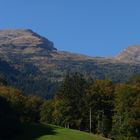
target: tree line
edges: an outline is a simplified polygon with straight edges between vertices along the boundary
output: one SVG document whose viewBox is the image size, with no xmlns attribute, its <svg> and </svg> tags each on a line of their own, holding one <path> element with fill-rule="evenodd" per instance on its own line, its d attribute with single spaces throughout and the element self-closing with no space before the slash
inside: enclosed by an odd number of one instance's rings
<svg viewBox="0 0 140 140">
<path fill-rule="evenodd" d="M 115 84 L 109 80 L 94 80 L 90 78 L 85 77 L 78 73 L 72 74 L 74 75 L 69 74 L 65 77 L 64 81 L 55 97 L 52 100 L 46 101 L 43 103 L 41 111 L 41 121 L 48 123 L 54 124 L 69 128 L 100 134 L 106 137 L 109 137 L 116 140 L 138 140 L 140 137 L 140 77 L 138 76 L 132 78 L 129 82 L 123 83 L 119 83 Z"/>
<path fill-rule="evenodd" d="M 140 76 L 134 77 L 127 82 L 114 84 L 111 80 L 95 80 L 91 78 L 84 77 L 84 76 L 78 73 L 72 74 L 67 74 L 62 84 L 56 94 L 52 99 L 48 100 L 42 99 L 38 97 L 34 96 L 23 96 L 21 92 L 14 88 L 7 86 L 5 81 L 0 79 L 0 131 L 4 133 L 1 134 L 7 136 L 8 132 L 10 136 L 17 133 L 18 131 L 22 131 L 22 124 L 35 122 L 36 123 L 44 123 L 53 124 L 65 127 L 98 134 L 111 138 L 115 140 L 138 140 L 140 136 Z"/>
</svg>

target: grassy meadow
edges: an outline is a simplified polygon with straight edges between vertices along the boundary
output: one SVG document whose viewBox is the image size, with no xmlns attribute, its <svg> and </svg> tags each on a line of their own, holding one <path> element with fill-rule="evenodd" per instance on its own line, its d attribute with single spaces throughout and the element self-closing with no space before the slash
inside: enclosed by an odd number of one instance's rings
<svg viewBox="0 0 140 140">
<path fill-rule="evenodd" d="M 23 129 L 23 133 L 17 136 L 16 139 L 14 137 L 14 140 L 105 140 L 106 139 L 99 136 L 76 130 L 69 129 L 55 126 L 53 125 L 37 124 L 33 124 L 31 125 L 24 125 Z"/>
</svg>

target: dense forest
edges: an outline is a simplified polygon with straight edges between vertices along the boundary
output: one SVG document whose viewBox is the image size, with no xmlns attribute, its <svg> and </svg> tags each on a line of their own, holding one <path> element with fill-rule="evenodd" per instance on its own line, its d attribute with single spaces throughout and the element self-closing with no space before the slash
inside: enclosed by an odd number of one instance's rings
<svg viewBox="0 0 140 140">
<path fill-rule="evenodd" d="M 76 129 L 102 135 L 110 138 L 116 140 L 139 140 L 140 136 L 140 76 L 136 76 L 132 77 L 129 81 L 121 83 L 114 83 L 109 80 L 96 80 L 89 77 L 88 78 L 78 73 L 72 74 L 70 73 L 66 75 L 64 80 L 60 87 L 56 92 L 55 96 L 51 99 L 47 100 L 36 96 L 27 96 L 23 95 L 21 91 L 10 86 L 9 87 L 6 80 L 0 77 L 0 133 L 1 131 L 0 137 L 13 137 L 18 134 L 22 132 L 22 125 L 26 123 L 42 123 L 53 124 L 69 128 Z"/>
</svg>

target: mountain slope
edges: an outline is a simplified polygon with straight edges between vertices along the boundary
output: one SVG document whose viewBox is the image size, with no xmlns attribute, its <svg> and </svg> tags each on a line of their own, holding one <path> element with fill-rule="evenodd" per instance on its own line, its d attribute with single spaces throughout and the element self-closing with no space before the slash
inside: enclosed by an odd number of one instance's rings
<svg viewBox="0 0 140 140">
<path fill-rule="evenodd" d="M 33 30 L 25 29 L 18 29 L 16 30 L 0 30 L 0 51 L 7 53 L 8 52 L 19 53 L 26 54 L 31 53 L 46 52 L 46 50 L 49 51 L 56 50 L 53 45 L 53 43 L 45 38 L 40 36 L 32 31 Z"/>
<path fill-rule="evenodd" d="M 91 57 L 83 55 L 67 52 L 57 50 L 54 46 L 52 42 L 47 39 L 28 29 L 18 29 L 16 30 L 0 30 L 0 57 L 1 61 L 5 62 L 11 69 L 7 68 L 0 63 L 1 73 L 7 76 L 10 81 L 10 84 L 24 91 L 24 93 L 38 95 L 45 98 L 51 98 L 57 89 L 60 85 L 64 77 L 67 72 L 73 73 L 74 72 L 78 72 L 82 73 L 86 77 L 90 76 L 96 79 L 110 79 L 115 82 L 124 81 L 126 80 L 134 74 L 140 74 L 140 65 L 139 61 L 134 61 L 139 59 L 140 53 L 137 51 L 134 51 L 131 57 L 137 55 L 132 63 L 129 62 L 130 53 L 127 52 L 133 52 L 133 47 L 131 47 L 132 51 L 127 51 L 127 50 L 120 55 L 114 58 L 107 58 Z M 14 71 L 18 72 L 15 75 Z M 6 69 L 2 69 L 3 66 Z M 11 77 L 12 74 L 12 79 Z M 135 46 L 134 49 L 135 50 Z"/>
<path fill-rule="evenodd" d="M 130 62 L 136 63 L 136 62 L 140 63 L 140 46 L 129 46 L 129 47 L 119 54 L 116 58 L 118 60 L 127 62 L 131 63 Z"/>
</svg>

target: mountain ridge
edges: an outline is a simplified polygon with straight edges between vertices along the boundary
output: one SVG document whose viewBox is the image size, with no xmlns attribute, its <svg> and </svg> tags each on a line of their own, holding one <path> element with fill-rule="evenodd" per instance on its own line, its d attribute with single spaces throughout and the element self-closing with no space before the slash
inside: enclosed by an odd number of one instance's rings
<svg viewBox="0 0 140 140">
<path fill-rule="evenodd" d="M 115 82 L 124 81 L 126 80 L 134 74 L 140 74 L 140 65 L 139 61 L 135 61 L 135 59 L 132 61 L 126 61 L 127 55 L 121 54 L 121 57 L 119 56 L 111 58 L 99 57 L 92 57 L 75 53 L 64 51 L 60 51 L 55 48 L 53 42 L 48 40 L 48 39 L 39 35 L 31 30 L 27 29 L 18 29 L 16 30 L 0 30 L 0 59 L 8 65 L 12 69 L 17 71 L 17 74 L 14 74 L 9 68 L 9 72 L 5 73 L 5 69 L 1 69 L 0 73 L 8 75 L 8 79 L 10 79 L 11 85 L 16 87 L 22 90 L 26 93 L 40 96 L 44 98 L 48 98 L 52 96 L 55 92 L 55 91 L 60 85 L 62 81 L 67 72 L 72 73 L 78 72 L 82 74 L 87 77 L 91 77 L 95 79 L 109 79 Z M 0 61 L 0 66 L 3 66 L 1 62 Z M 127 54 L 129 53 L 124 53 Z"/>
<path fill-rule="evenodd" d="M 43 37 L 32 30 L 30 29 L 6 29 L 4 30 L 0 30 L 0 52 L 3 47 L 3 51 L 5 50 L 7 53 L 8 49 L 9 48 L 4 48 L 7 47 L 12 48 L 8 50 L 10 51 L 9 52 L 14 50 L 18 49 L 17 53 L 27 54 L 30 53 L 43 53 L 47 51 L 47 53 L 50 51 L 56 51 L 68 54 L 68 53 L 73 55 L 74 56 L 84 56 L 85 58 L 92 59 L 103 59 L 126 62 L 131 62 L 129 61 L 135 62 L 136 59 L 136 62 L 140 61 L 140 56 L 138 58 L 138 61 L 136 58 L 132 58 L 136 56 L 135 53 L 137 53 L 137 57 L 140 53 L 140 45 L 132 45 L 125 49 L 119 54 L 117 56 L 111 57 L 102 57 L 96 56 L 96 57 L 85 55 L 83 54 L 66 51 L 62 51 L 58 50 L 54 46 L 53 42 L 48 40 L 47 38 Z M 138 49 L 138 53 L 137 51 Z M 128 55 L 130 56 L 127 56 Z"/>
<path fill-rule="evenodd" d="M 0 48 L 3 52 L 6 47 L 6 52 L 8 48 L 10 50 L 8 51 L 13 51 L 17 52 L 17 53 L 22 51 L 22 53 L 36 53 L 45 51 L 49 51 L 56 50 L 52 42 L 45 38 L 41 36 L 29 29 L 20 29 L 12 30 L 8 29 L 10 30 L 0 30 Z"/>
</svg>

